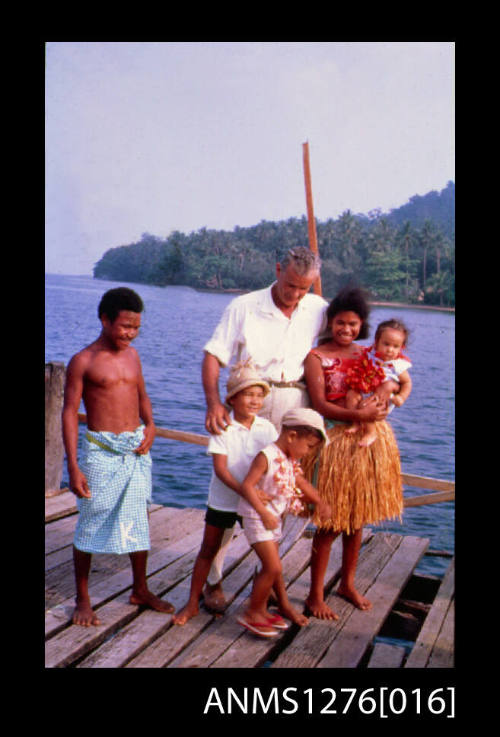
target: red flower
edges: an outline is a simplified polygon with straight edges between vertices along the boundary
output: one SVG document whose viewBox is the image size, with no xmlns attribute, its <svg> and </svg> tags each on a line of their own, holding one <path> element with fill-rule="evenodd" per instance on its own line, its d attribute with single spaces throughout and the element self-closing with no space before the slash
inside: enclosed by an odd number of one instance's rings
<svg viewBox="0 0 500 737">
<path fill-rule="evenodd" d="M 362 393 L 367 393 L 371 392 L 382 383 L 385 378 L 384 372 L 382 368 L 375 365 L 371 359 L 365 354 L 360 358 L 346 371 L 345 382 L 348 387 Z"/>
</svg>

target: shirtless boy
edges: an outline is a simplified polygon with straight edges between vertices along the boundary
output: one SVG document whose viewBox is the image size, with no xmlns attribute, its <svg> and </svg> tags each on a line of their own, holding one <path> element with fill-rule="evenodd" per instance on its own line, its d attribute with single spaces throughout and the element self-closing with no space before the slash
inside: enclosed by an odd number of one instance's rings
<svg viewBox="0 0 500 737">
<path fill-rule="evenodd" d="M 103 328 L 98 339 L 75 355 L 68 364 L 62 418 L 64 443 L 66 452 L 70 487 L 77 497 L 79 516 L 75 533 L 73 551 L 76 585 L 76 605 L 72 621 L 81 626 L 99 625 L 100 621 L 91 606 L 88 584 L 92 553 L 129 553 L 132 567 L 133 585 L 129 603 L 145 606 L 161 612 L 170 613 L 175 609 L 170 603 L 155 596 L 148 588 L 146 578 L 147 555 L 150 547 L 147 503 L 151 494 L 151 458 L 149 452 L 155 437 L 155 428 L 150 400 L 146 392 L 139 355 L 130 344 L 137 336 L 141 324 L 142 300 L 134 291 L 121 286 L 104 293 L 97 312 Z M 78 412 L 82 398 L 87 416 L 87 431 L 84 441 L 84 458 L 79 466 L 77 457 L 78 439 Z"/>
</svg>

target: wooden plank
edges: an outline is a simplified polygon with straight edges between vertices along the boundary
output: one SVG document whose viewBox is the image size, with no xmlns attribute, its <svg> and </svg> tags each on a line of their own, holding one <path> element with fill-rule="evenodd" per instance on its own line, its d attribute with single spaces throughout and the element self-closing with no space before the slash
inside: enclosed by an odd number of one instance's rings
<svg viewBox="0 0 500 737">
<path fill-rule="evenodd" d="M 200 613 L 182 626 L 174 625 L 151 646 L 143 651 L 140 655 L 129 662 L 125 667 L 164 667 L 177 657 L 193 642 L 198 642 L 197 638 L 214 618 L 213 614 L 208 613 L 204 608 L 200 606 Z M 228 606 L 223 618 L 227 617 L 232 603 L 252 579 L 257 559 L 254 552 L 249 549 L 247 544 L 246 548 L 247 556 L 223 579 L 223 587 Z M 189 597 L 190 578 L 176 589 L 176 598 L 171 599 L 177 610 L 183 607 Z M 247 541 L 239 538 L 238 543 L 242 545 Z M 230 549 L 234 546 L 232 542 Z"/>
<path fill-rule="evenodd" d="M 367 669 L 374 668 L 401 668 L 405 653 L 405 648 L 400 646 L 387 643 L 378 642 L 375 645 L 369 661 L 367 665 Z"/>
<path fill-rule="evenodd" d="M 57 489 L 53 489 L 45 492 L 45 500 L 47 501 L 49 498 L 54 497 L 67 492 L 69 491 L 69 487 L 61 487 Z"/>
<path fill-rule="evenodd" d="M 299 631 L 291 643 L 287 646 L 286 650 L 279 654 L 271 667 L 290 668 L 315 668 L 330 645 L 335 639 L 354 610 L 354 606 L 341 598 L 337 597 L 334 591 L 324 599 L 339 616 L 338 620 L 323 620 L 311 618 L 309 625 Z M 373 579 L 399 546 L 402 539 L 400 535 L 388 533 L 376 533 L 367 544 L 362 547 L 360 552 L 356 577 L 356 586 L 363 595 L 370 586 Z M 338 570 L 340 571 L 342 550 L 340 537 L 332 549 L 331 557 L 336 553 Z"/>
<path fill-rule="evenodd" d="M 45 498 L 45 523 L 46 523 L 78 513 L 75 494 L 67 489 L 58 494 Z M 163 506 L 155 503 L 149 505 L 149 512 L 155 511 Z"/>
<path fill-rule="evenodd" d="M 283 638 L 290 635 L 291 630 L 282 632 L 278 637 L 268 640 L 259 638 L 246 631 L 238 624 L 238 636 L 229 649 L 225 650 L 221 655 L 210 663 L 210 667 L 221 668 L 253 668 L 258 667 L 271 657 L 272 652 L 280 648 Z M 283 573 L 289 597 L 292 604 L 298 611 L 303 612 L 307 593 L 307 585 L 304 598 L 299 601 L 290 588 L 290 584 L 297 576 L 303 572 L 305 566 L 309 563 L 311 548 L 311 540 L 302 537 L 282 559 Z M 245 609 L 248 604 L 247 597 L 241 604 L 238 612 L 234 612 L 233 619 Z M 291 626 L 297 629 L 297 624 Z"/>
<path fill-rule="evenodd" d="M 223 653 L 229 648 L 234 647 L 234 643 L 242 633 L 242 628 L 236 621 L 236 616 L 242 611 L 251 592 L 252 576 L 250 576 L 247 585 L 233 601 L 231 605 L 226 609 L 224 616 L 212 622 L 208 628 L 188 647 L 176 658 L 169 663 L 168 667 L 175 668 L 207 668 Z"/>
<path fill-rule="evenodd" d="M 398 547 L 386 562 L 374 582 L 367 590 L 365 594 L 372 604 L 371 609 L 364 611 L 355 608 L 339 635 L 318 664 L 318 668 L 354 668 L 358 666 L 372 640 L 376 636 L 398 597 L 429 544 L 429 539 L 405 536 Z"/>
<path fill-rule="evenodd" d="M 96 648 L 106 639 L 140 613 L 141 607 L 129 603 L 130 586 L 116 597 L 97 609 L 102 625 L 87 628 L 71 624 L 46 642 L 46 667 L 66 667 Z M 170 599 L 170 589 L 189 575 L 201 541 L 201 531 L 197 530 L 189 536 L 182 538 L 178 544 L 179 549 L 183 548 L 186 552 L 175 560 L 175 554 L 171 548 L 162 552 L 173 556 L 173 563 L 149 577 L 148 584 L 150 590 L 158 596 Z M 170 623 L 171 615 L 156 613 L 161 617 L 165 617 L 165 624 Z M 107 587 L 105 596 L 110 596 Z"/>
<path fill-rule="evenodd" d="M 424 488 L 439 491 L 455 491 L 455 482 L 440 479 L 436 479 L 429 477 L 425 477 L 403 473 L 402 478 L 403 484 L 419 488 Z"/>
<path fill-rule="evenodd" d="M 267 660 L 272 660 L 283 647 L 283 639 L 288 640 L 293 631 L 300 631 L 298 627 L 294 625 L 292 629 L 275 638 L 271 641 L 263 640 L 243 631 L 241 636 L 222 656 L 212 663 L 211 667 L 220 668 L 233 668 L 240 667 L 255 668 Z M 311 551 L 311 541 L 307 538 L 301 538 L 296 544 L 292 551 L 293 557 L 289 555 L 283 561 L 285 581 L 287 585 L 287 594 L 293 606 L 301 612 L 305 610 L 305 601 L 308 595 L 310 586 L 310 571 L 309 566 Z M 340 536 L 333 544 L 325 579 L 325 588 L 329 588 L 340 573 L 342 556 L 342 544 Z M 365 529 L 364 534 L 365 543 L 372 535 L 371 530 Z M 300 567 L 296 562 L 296 558 L 303 561 Z M 310 618 L 308 628 L 314 620 Z"/>
<path fill-rule="evenodd" d="M 174 626 L 169 629 L 139 655 L 131 660 L 125 667 L 167 667 L 183 667 L 179 660 L 175 663 L 170 662 L 176 658 L 189 656 L 188 646 L 195 641 L 197 649 L 200 641 L 195 638 L 205 630 L 207 623 L 211 623 L 214 618 L 201 608 L 199 614 L 182 627 Z M 248 556 L 235 568 L 231 571 L 227 556 L 225 566 L 225 576 L 223 586 L 228 606 L 223 619 L 231 618 L 231 605 L 240 594 L 239 603 L 248 596 L 249 588 L 255 570 L 258 565 L 258 558 L 242 538 L 237 544 L 245 545 Z M 289 549 L 302 534 L 304 528 L 308 525 L 308 520 L 289 516 L 285 522 L 283 540 L 281 544 L 281 551 Z M 187 600 L 189 592 L 188 582 L 178 589 L 182 593 L 176 600 L 172 599 L 172 603 L 178 600 L 178 608 L 182 607 Z M 233 542 L 228 550 L 231 556 L 234 548 Z"/>
<path fill-rule="evenodd" d="M 73 541 L 75 527 L 77 522 L 78 517 L 77 514 L 49 521 L 45 526 L 45 551 L 46 555 L 68 546 L 72 545 Z M 169 508 L 161 505 L 153 505 L 151 512 L 156 513 L 164 509 L 174 510 L 173 506 Z M 176 512 L 184 512 L 189 510 L 176 509 Z M 201 510 L 197 510 L 199 514 Z"/>
<path fill-rule="evenodd" d="M 76 524 L 76 516 L 71 522 L 67 522 L 62 537 L 58 537 L 56 545 L 54 542 L 54 538 L 46 537 L 53 542 L 46 545 L 47 549 L 45 560 L 45 570 L 47 571 L 62 563 L 72 560 L 74 528 Z M 164 539 L 164 533 L 166 534 L 170 525 L 174 523 L 174 516 L 185 513 L 190 511 L 159 505 L 151 505 L 148 511 L 151 542 L 152 546 Z M 46 531 L 55 527 L 54 521 L 50 525 L 46 525 Z M 200 510 L 195 510 L 195 514 L 201 515 Z M 55 550 L 51 549 L 55 545 Z M 194 518 L 192 523 L 195 524 Z M 64 543 L 61 548 L 61 543 Z"/>
<path fill-rule="evenodd" d="M 251 591 L 254 570 L 258 563 L 258 558 L 253 550 L 248 560 L 249 568 L 247 575 L 250 574 L 246 580 L 247 584 L 233 600 L 231 604 L 227 609 L 224 616 L 212 622 L 197 640 L 184 650 L 180 655 L 170 662 L 168 667 L 209 667 L 224 653 L 234 647 L 234 643 L 244 634 L 244 630 L 236 621 L 236 617 L 247 605 L 247 600 Z M 307 521 L 300 518 L 288 517 L 285 526 L 285 534 L 280 546 L 280 554 L 285 566 L 286 557 L 293 548 L 297 540 L 301 540 L 302 530 Z M 305 543 L 310 547 L 310 541 L 304 538 Z"/>
<path fill-rule="evenodd" d="M 124 664 L 124 668 L 163 668 L 184 649 L 192 643 L 213 619 L 215 615 L 200 607 L 199 614 L 182 626 L 173 625 L 162 635 L 156 639 L 150 646 L 145 648 L 137 655 Z M 190 579 L 186 579 L 183 583 L 179 585 L 169 593 L 169 601 L 179 610 L 188 599 L 190 586 Z"/>
<path fill-rule="evenodd" d="M 443 491 L 440 492 L 425 494 L 404 498 L 404 506 L 405 508 L 418 506 L 427 504 L 431 504 L 440 502 L 453 501 L 455 500 L 455 491 Z"/>
<path fill-rule="evenodd" d="M 77 515 L 71 516 L 56 520 L 45 525 L 45 554 L 48 554 L 72 544 L 74 535 L 75 525 L 76 527 Z"/>
<path fill-rule="evenodd" d="M 56 496 L 46 498 L 45 503 L 45 521 L 46 523 L 69 515 L 77 513 L 76 498 L 72 492 L 68 490 Z"/>
<path fill-rule="evenodd" d="M 51 576 L 46 575 L 46 585 L 49 590 L 49 607 L 46 612 L 46 636 L 51 636 L 71 621 L 74 605 L 74 584 L 72 566 L 66 565 L 53 572 Z M 125 555 L 96 555 L 93 560 L 102 561 L 110 560 L 114 563 L 113 568 L 109 565 L 96 570 L 95 565 L 92 569 L 89 590 L 94 606 L 98 606 L 129 587 L 131 580 L 129 556 Z M 177 542 L 185 537 L 187 530 L 179 523 L 173 529 L 170 541 L 175 546 L 168 552 L 161 548 L 148 556 L 148 576 L 162 567 L 171 563 L 174 558 L 185 554 L 184 547 Z M 64 571 L 67 576 L 56 589 L 58 576 Z M 195 537 L 191 539 L 194 547 L 199 537 L 199 532 L 194 532 Z M 48 585 L 54 581 L 52 591 Z M 190 539 L 188 534 L 187 539 L 189 544 Z"/>
<path fill-rule="evenodd" d="M 179 537 L 176 541 L 172 536 L 169 546 L 148 557 L 148 575 L 152 581 L 154 574 L 192 551 L 197 552 L 201 541 L 202 529 L 196 529 L 188 535 L 182 528 L 179 528 Z M 97 608 L 113 597 L 130 588 L 131 582 L 131 575 L 129 565 L 112 576 L 106 576 L 97 581 L 92 581 L 89 590 L 93 607 Z M 70 623 L 74 606 L 74 594 L 47 610 L 45 618 L 45 633 L 46 637 L 52 636 L 61 630 L 61 628 Z M 116 556 L 122 558 L 125 563 L 129 556 Z"/>
<path fill-rule="evenodd" d="M 150 516 L 151 536 L 151 548 L 148 558 L 148 571 L 152 572 L 156 554 L 161 552 L 166 542 L 175 541 L 183 534 L 187 534 L 195 527 L 199 527 L 203 514 L 202 510 L 165 508 Z M 68 546 L 66 550 L 67 558 L 61 565 L 46 572 L 45 578 L 46 598 L 46 608 L 53 609 L 64 605 L 65 600 L 74 595 L 75 588 L 72 555 L 72 546 Z M 130 570 L 129 555 L 108 554 L 97 554 L 92 557 L 92 566 L 90 578 L 93 587 L 119 571 Z"/>
<path fill-rule="evenodd" d="M 46 555 L 45 558 L 45 571 L 46 573 L 71 560 L 73 552 L 73 545 L 67 546 Z"/>
<path fill-rule="evenodd" d="M 455 603 L 453 599 L 450 605 L 440 632 L 433 647 L 432 652 L 427 667 L 430 668 L 452 668 L 454 664 L 454 634 L 455 612 Z"/>
<path fill-rule="evenodd" d="M 190 443 L 208 447 L 209 436 L 202 435 L 195 433 L 187 432 L 183 431 L 159 428 L 157 426 L 156 431 L 156 436 Z"/>
<path fill-rule="evenodd" d="M 93 652 L 75 667 L 80 668 L 117 668 L 122 667 L 135 656 L 140 653 L 152 642 L 172 625 L 172 616 L 149 610 L 144 612 L 127 624 L 109 640 Z M 177 593 L 173 591 L 168 594 L 168 601 L 175 606 L 178 600 Z"/>
<path fill-rule="evenodd" d="M 196 526 L 204 513 L 200 510 L 190 509 L 181 509 L 157 505 L 148 514 L 151 542 L 167 540 L 171 530 L 175 531 L 179 524 L 189 530 L 189 525 Z M 53 553 L 67 548 L 67 559 L 70 560 L 72 556 L 72 548 L 77 516 L 60 519 L 45 525 L 46 551 L 47 558 Z"/>
<path fill-rule="evenodd" d="M 46 642 L 45 649 L 45 668 L 60 668 L 67 667 L 101 643 L 137 614 L 138 607 L 128 602 L 129 594 L 125 593 L 110 602 L 102 608 L 102 615 L 105 623 L 98 626 L 84 627 L 73 625 L 67 628 Z"/>
<path fill-rule="evenodd" d="M 425 620 L 416 642 L 404 667 L 413 668 L 421 668 L 426 667 L 429 658 L 433 647 L 449 608 L 454 594 L 454 558 L 448 567 L 430 611 Z"/>
<path fill-rule="evenodd" d="M 137 659 L 133 667 L 151 667 L 151 659 L 156 663 L 155 667 L 163 667 L 157 664 L 160 659 L 158 649 L 164 654 L 166 644 L 170 654 L 175 649 L 179 650 L 186 645 L 186 634 L 190 640 L 215 617 L 204 609 L 190 628 L 171 625 L 171 616 L 166 621 L 165 616 L 152 611 L 145 611 L 128 624 L 110 641 L 106 643 L 79 664 L 81 668 L 106 667 L 123 667 L 133 659 Z M 169 591 L 168 600 L 178 611 L 188 599 L 192 569 L 183 568 L 189 572 L 184 580 Z M 249 547 L 243 535 L 239 535 L 231 544 L 230 549 L 233 555 L 241 558 L 249 553 Z M 168 630 L 171 636 L 163 639 L 159 649 L 158 638 Z M 247 582 L 251 571 L 251 566 L 249 566 L 246 578 Z M 148 661 L 148 666 L 140 665 L 143 661 Z M 143 654 L 147 648 L 147 654 Z"/>
<path fill-rule="evenodd" d="M 431 655 L 433 648 L 451 604 L 452 599 L 454 595 L 454 582 L 455 562 L 453 558 L 445 574 L 430 611 L 425 620 L 412 650 L 408 658 L 404 667 L 409 668 L 425 668 Z"/>
</svg>

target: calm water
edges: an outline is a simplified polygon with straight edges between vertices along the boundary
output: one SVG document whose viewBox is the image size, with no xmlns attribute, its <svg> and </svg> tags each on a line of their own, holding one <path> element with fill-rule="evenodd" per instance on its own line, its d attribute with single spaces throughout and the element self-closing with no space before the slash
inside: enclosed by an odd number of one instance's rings
<svg viewBox="0 0 500 737">
<path fill-rule="evenodd" d="M 187 287 L 156 287 L 142 285 L 131 285 L 142 297 L 146 307 L 139 336 L 134 343 L 141 357 L 147 389 L 153 405 L 156 424 L 161 427 L 204 433 L 205 404 L 200 377 L 202 347 L 212 332 L 232 295 L 199 292 Z M 451 313 L 404 308 L 377 308 L 372 310 L 370 321 L 373 330 L 379 321 L 394 317 L 402 318 L 411 330 L 408 354 L 412 360 L 413 392 L 403 407 L 392 412 L 390 418 L 400 449 L 403 470 L 408 473 L 454 481 L 454 357 L 455 315 Z M 68 362 L 72 355 L 96 338 L 100 331 L 97 309 L 102 293 L 120 284 L 79 276 L 46 275 L 46 321 L 45 360 Z M 172 506 L 204 508 L 212 465 L 203 447 L 159 438 L 153 446 L 153 497 L 156 502 Z M 382 528 L 430 538 L 432 549 L 454 550 L 454 503 L 449 502 L 406 509 L 402 523 L 383 523 Z M 447 560 L 426 556 L 419 567 L 419 571 L 441 575 L 447 564 Z M 224 370 L 220 387 L 228 374 Z M 407 489 L 406 494 L 414 494 L 417 490 Z M 67 485 L 66 471 L 62 485 Z"/>
</svg>

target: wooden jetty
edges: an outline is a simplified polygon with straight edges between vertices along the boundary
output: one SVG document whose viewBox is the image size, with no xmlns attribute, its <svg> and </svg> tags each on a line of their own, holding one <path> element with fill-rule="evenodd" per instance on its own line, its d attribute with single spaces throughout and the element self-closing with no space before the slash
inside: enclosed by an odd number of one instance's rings
<svg viewBox="0 0 500 737">
<path fill-rule="evenodd" d="M 58 489 L 61 454 L 46 446 L 46 464 L 56 468 L 46 475 L 45 504 L 45 567 L 46 589 L 45 631 L 45 668 L 232 668 L 449 668 L 454 666 L 454 557 L 442 551 L 430 551 L 428 539 L 365 528 L 356 577 L 357 588 L 374 604 L 369 611 L 360 611 L 336 594 L 340 576 L 342 548 L 340 536 L 333 545 L 325 583 L 327 601 L 340 617 L 335 621 L 324 621 L 311 617 L 306 627 L 293 626 L 270 641 L 256 637 L 239 626 L 236 619 L 247 603 L 258 559 L 240 529 L 236 529 L 225 564 L 223 587 L 230 605 L 223 616 L 210 613 L 200 604 L 200 614 L 183 626 L 172 625 L 172 615 L 161 614 L 129 603 L 132 580 L 128 555 L 93 555 L 89 595 L 102 623 L 88 628 L 71 624 L 75 592 L 72 555 L 73 535 L 77 517 L 76 499 L 70 491 Z M 193 566 L 203 535 L 204 510 L 169 507 L 153 504 L 149 512 L 151 543 L 147 572 L 149 589 L 179 609 L 187 600 Z M 280 549 L 286 586 L 293 605 L 302 610 L 310 582 L 311 529 L 305 519 L 288 516 Z M 454 499 L 454 483 L 403 474 L 403 483 L 435 491 L 405 498 L 405 507 Z M 414 573 L 423 555 L 440 554 L 450 558 L 444 578 Z M 207 437 L 173 430 L 156 430 L 159 437 L 206 445 Z M 61 394 L 59 371 L 46 371 L 46 386 L 57 380 L 57 395 Z M 60 442 L 55 432 L 51 443 Z"/>
<path fill-rule="evenodd" d="M 363 613 L 335 594 L 341 567 L 341 539 L 335 541 L 325 582 L 329 603 L 339 615 L 338 621 L 327 622 L 311 618 L 306 628 L 294 627 L 270 641 L 248 634 L 236 621 L 237 614 L 245 607 L 258 559 L 239 529 L 235 534 L 226 562 L 224 588 L 230 604 L 224 616 L 217 616 L 200 607 L 200 614 L 183 626 L 173 625 L 171 616 L 129 604 L 131 574 L 128 556 L 102 555 L 93 557 L 90 594 L 102 625 L 86 628 L 71 624 L 74 601 L 72 539 L 77 516 L 75 498 L 70 491 L 46 499 L 46 668 L 361 668 L 448 668 L 453 666 L 454 597 L 454 562 L 452 558 L 444 579 L 413 574 L 416 567 L 428 548 L 428 539 L 366 529 L 358 565 L 357 586 L 373 603 L 372 609 Z M 151 549 L 148 561 L 148 582 L 152 591 L 180 608 L 187 600 L 192 569 L 203 534 L 203 511 L 153 505 L 150 512 Z M 288 517 L 281 549 L 285 579 L 292 604 L 302 609 L 310 580 L 311 535 L 303 518 Z"/>
</svg>

